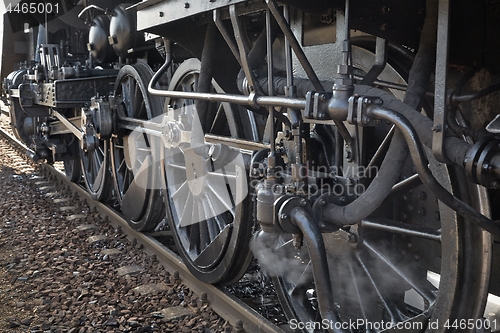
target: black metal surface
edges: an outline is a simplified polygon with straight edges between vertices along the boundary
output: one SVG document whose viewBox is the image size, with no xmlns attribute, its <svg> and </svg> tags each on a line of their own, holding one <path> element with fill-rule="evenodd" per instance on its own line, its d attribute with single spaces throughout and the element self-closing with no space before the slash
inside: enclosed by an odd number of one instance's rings
<svg viewBox="0 0 500 333">
<path fill-rule="evenodd" d="M 63 80 L 56 80 L 54 83 L 56 106 L 61 107 L 83 106 L 85 103 L 89 103 L 92 97 L 97 96 L 108 96 L 113 90 L 113 86 L 116 76 L 114 75 L 107 75 L 107 76 L 83 78 Z"/>
<path fill-rule="evenodd" d="M 108 39 L 110 20 L 107 15 L 98 15 L 92 22 L 89 32 L 89 41 L 87 46 L 93 57 L 100 63 L 106 63 L 115 61 L 118 58 L 116 53 L 114 52 L 113 47 L 109 44 Z"/>
<path fill-rule="evenodd" d="M 128 9 L 133 3 L 123 3 L 114 8 L 109 27 L 109 42 L 112 46 L 114 50 L 120 57 L 125 58 L 133 55 L 129 53 L 129 49 L 138 48 L 145 46 L 144 34 L 137 31 L 137 16 L 135 7 Z"/>
<path fill-rule="evenodd" d="M 369 106 L 367 111 L 371 116 L 393 122 L 402 132 L 408 145 L 413 162 L 418 173 L 423 183 L 445 204 L 469 221 L 476 224 L 485 230 L 495 235 L 500 235 L 500 226 L 487 217 L 478 212 L 478 211 L 454 196 L 441 185 L 434 177 L 428 168 L 424 153 L 417 134 L 408 120 L 396 112 L 377 106 Z"/>
</svg>

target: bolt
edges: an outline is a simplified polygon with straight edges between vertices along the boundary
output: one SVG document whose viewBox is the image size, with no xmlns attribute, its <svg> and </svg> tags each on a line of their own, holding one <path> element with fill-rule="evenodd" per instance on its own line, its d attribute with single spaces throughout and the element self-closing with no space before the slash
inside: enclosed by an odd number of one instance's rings
<svg viewBox="0 0 500 333">
<path fill-rule="evenodd" d="M 320 223 L 319 224 L 320 229 L 322 229 L 326 228 L 326 224 L 322 222 Z"/>
<path fill-rule="evenodd" d="M 440 219 L 440 213 L 439 212 L 435 212 L 434 217 L 438 222 Z"/>
<path fill-rule="evenodd" d="M 492 167 L 492 166 L 486 163 L 482 165 L 482 169 L 485 171 L 491 171 Z"/>
<path fill-rule="evenodd" d="M 180 276 L 178 271 L 174 271 L 173 276 L 174 281 L 176 282 L 180 281 Z"/>
<path fill-rule="evenodd" d="M 300 201 L 300 205 L 304 207 L 305 206 L 307 205 L 307 201 L 305 199 L 301 199 Z"/>
<path fill-rule="evenodd" d="M 352 162 L 353 161 L 352 156 L 352 152 L 350 150 L 346 150 L 345 152 L 345 156 L 348 162 Z"/>
<path fill-rule="evenodd" d="M 418 197 L 420 200 L 424 200 L 428 197 L 427 196 L 426 192 L 422 191 L 420 193 L 419 191 Z"/>
<path fill-rule="evenodd" d="M 417 209 L 417 215 L 421 216 L 425 216 L 426 215 L 426 211 L 424 207 L 421 207 Z"/>
<path fill-rule="evenodd" d="M 239 333 L 243 333 L 244 331 L 243 326 L 243 322 L 240 320 L 238 320 L 235 325 L 236 332 Z"/>
<path fill-rule="evenodd" d="M 339 199 L 342 204 L 346 203 L 347 200 L 345 196 L 341 196 Z"/>
<path fill-rule="evenodd" d="M 185 7 L 186 9 L 190 7 L 190 5 L 187 1 L 184 5 L 184 9 Z"/>
<path fill-rule="evenodd" d="M 280 220 L 286 220 L 288 217 L 288 215 L 286 214 L 281 214 L 280 216 Z"/>
<path fill-rule="evenodd" d="M 321 206 L 325 206 L 326 204 L 326 200 L 322 199 L 320 199 L 319 204 Z"/>
<path fill-rule="evenodd" d="M 164 12 L 160 11 L 159 13 L 159 17 L 164 17 Z"/>
<path fill-rule="evenodd" d="M 191 306 L 196 307 L 197 305 L 197 301 L 194 297 L 192 300 L 191 298 Z"/>
<path fill-rule="evenodd" d="M 208 296 L 206 292 L 202 292 L 201 294 L 201 298 L 202 304 L 207 304 L 208 302 Z"/>
<path fill-rule="evenodd" d="M 442 125 L 440 124 L 438 124 L 431 127 L 431 129 L 432 131 L 437 132 L 441 132 L 442 130 Z"/>
</svg>

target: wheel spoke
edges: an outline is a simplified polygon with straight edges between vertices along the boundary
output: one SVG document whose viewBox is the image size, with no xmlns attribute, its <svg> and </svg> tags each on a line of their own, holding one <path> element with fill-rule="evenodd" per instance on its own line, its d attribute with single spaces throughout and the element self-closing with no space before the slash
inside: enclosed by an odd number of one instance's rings
<svg viewBox="0 0 500 333">
<path fill-rule="evenodd" d="M 388 219 L 382 218 L 370 220 L 366 219 L 361 221 L 361 227 L 368 228 L 386 231 L 394 233 L 417 237 L 431 240 L 441 242 L 441 230 L 436 230 L 400 222 Z"/>
<path fill-rule="evenodd" d="M 183 206 L 179 205 L 178 207 L 183 207 L 180 220 L 180 226 L 188 226 L 194 224 L 192 223 L 194 216 L 192 215 L 196 212 L 194 211 L 196 210 L 192 209 L 194 204 L 193 200 L 194 200 L 192 193 L 188 191 L 187 198 L 185 203 Z M 189 220 L 189 217 L 191 217 L 191 220 Z"/>
<path fill-rule="evenodd" d="M 383 263 L 395 273 L 403 280 L 411 286 L 414 290 L 431 303 L 435 302 L 436 296 L 433 292 L 437 290 L 429 281 L 425 280 L 425 282 L 420 281 L 414 281 L 414 279 L 406 274 L 402 271 L 389 259 L 378 251 L 373 248 L 372 245 L 365 241 L 361 246 L 365 248 L 373 255 Z"/>
<path fill-rule="evenodd" d="M 401 316 L 400 312 L 387 302 L 383 296 L 376 283 L 372 275 L 361 258 L 360 259 L 359 253 L 355 253 L 355 257 L 359 265 L 362 269 L 365 275 L 368 279 L 373 290 L 376 294 L 377 297 L 381 303 L 388 312 L 391 318 L 391 322 L 393 323 L 397 321 L 402 321 L 403 319 Z"/>
<path fill-rule="evenodd" d="M 218 206 L 218 210 L 217 211 L 223 212 L 227 210 L 228 210 L 233 213 L 234 207 L 234 206 L 230 197 L 226 186 L 222 186 L 226 184 L 220 184 L 220 182 L 208 182 L 207 187 L 207 188 L 217 199 L 216 201 L 224 206 L 226 209 L 222 209 L 221 205 L 216 205 Z"/>
<path fill-rule="evenodd" d="M 206 200 L 208 204 L 211 208 L 215 215 L 215 220 L 217 224 L 219 230 L 216 232 L 219 232 L 224 229 L 226 225 L 225 220 L 221 214 L 225 211 L 219 208 L 216 202 L 214 205 L 214 201 L 217 202 L 217 200 L 213 200 L 211 195 L 208 193 L 206 193 Z"/>
<path fill-rule="evenodd" d="M 356 272 L 355 271 L 353 266 L 351 262 L 349 262 L 349 270 L 351 274 L 351 276 L 353 280 L 354 281 L 353 286 L 355 290 L 357 300 L 361 311 L 362 317 L 366 319 L 367 317 L 367 312 L 365 309 L 365 303 L 363 299 L 362 300 L 361 292 L 358 285 L 359 283 L 359 278 Z"/>
<path fill-rule="evenodd" d="M 393 136 L 395 131 L 395 126 L 393 125 L 387 134 L 375 153 L 368 164 L 365 170 L 363 177 L 372 178 L 375 176 L 373 175 L 372 177 L 371 172 L 372 168 L 380 166 L 388 150 Z"/>
</svg>

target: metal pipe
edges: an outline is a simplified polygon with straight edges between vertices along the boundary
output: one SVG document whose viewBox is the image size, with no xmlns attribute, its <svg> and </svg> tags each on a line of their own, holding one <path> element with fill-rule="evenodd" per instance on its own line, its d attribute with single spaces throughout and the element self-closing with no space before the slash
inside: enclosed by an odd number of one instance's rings
<svg viewBox="0 0 500 333">
<path fill-rule="evenodd" d="M 309 254 L 312 265 L 313 275 L 318 298 L 318 304 L 321 318 L 329 323 L 329 332 L 340 333 L 345 331 L 340 329 L 340 325 L 334 325 L 341 321 L 334 309 L 335 305 L 333 296 L 332 283 L 329 272 L 327 256 L 323 238 L 318 225 L 304 208 L 300 207 L 295 207 L 290 212 L 291 223 L 297 226 L 303 234 L 304 238 Z"/>
<path fill-rule="evenodd" d="M 172 62 L 171 46 L 170 41 L 163 37 L 163 41 L 165 46 L 166 55 L 165 56 L 165 60 L 164 64 L 160 68 L 153 76 L 148 85 L 148 92 L 152 95 L 158 95 L 157 91 L 158 92 L 163 92 L 163 90 L 154 89 L 153 87 L 156 86 L 161 76 L 166 73 Z"/>
<path fill-rule="evenodd" d="M 478 211 L 459 199 L 449 192 L 436 180 L 427 166 L 429 162 L 424 158 L 425 154 L 419 140 L 417 133 L 409 121 L 403 116 L 397 112 L 378 106 L 372 105 L 367 108 L 367 115 L 371 116 L 378 119 L 387 120 L 391 122 L 397 126 L 403 134 L 406 142 L 409 148 L 411 157 L 417 172 L 424 185 L 431 190 L 436 197 L 446 205 L 468 220 L 494 235 L 500 235 L 500 226 L 494 223 L 492 220 L 478 212 Z"/>
<path fill-rule="evenodd" d="M 271 21 L 272 19 L 270 9 L 266 9 L 266 37 L 267 59 L 267 67 L 268 69 L 267 74 L 268 82 L 267 88 L 270 96 L 274 95 L 274 76 L 273 72 L 274 64 L 272 45 L 274 40 L 272 38 L 272 26 Z M 270 177 L 274 177 L 275 159 L 275 138 L 274 109 L 273 105 L 268 107 L 269 117 L 269 124 L 271 136 L 270 145 L 270 150 L 268 158 L 268 165 L 271 172 L 267 172 Z"/>
<path fill-rule="evenodd" d="M 251 105 L 255 104 L 259 106 L 271 106 L 300 109 L 305 109 L 306 105 L 306 100 L 302 98 L 290 98 L 274 96 L 255 96 L 253 99 L 251 96 L 228 94 L 201 93 L 193 92 L 167 91 L 169 90 L 147 89 L 151 94 L 164 97 L 188 99 L 198 100 L 197 99 L 213 102 L 226 102 L 244 105 Z"/>
<path fill-rule="evenodd" d="M 96 5 L 90 5 L 86 7 L 78 14 L 78 18 L 82 19 L 81 18 L 81 16 L 87 11 L 91 9 L 94 9 L 99 10 L 105 13 L 106 15 L 110 13 L 105 9 Z"/>
<path fill-rule="evenodd" d="M 376 41 L 375 60 L 374 64 L 367 74 L 365 75 L 360 84 L 368 85 L 372 85 L 377 78 L 382 72 L 385 68 L 387 61 L 388 49 L 387 51 L 388 41 L 377 36 Z"/>
<path fill-rule="evenodd" d="M 457 104 L 461 103 L 462 102 L 470 101 L 484 96 L 493 92 L 500 90 L 500 83 L 496 84 L 488 87 L 473 93 L 465 95 L 452 95 L 451 98 L 452 103 Z"/>
</svg>

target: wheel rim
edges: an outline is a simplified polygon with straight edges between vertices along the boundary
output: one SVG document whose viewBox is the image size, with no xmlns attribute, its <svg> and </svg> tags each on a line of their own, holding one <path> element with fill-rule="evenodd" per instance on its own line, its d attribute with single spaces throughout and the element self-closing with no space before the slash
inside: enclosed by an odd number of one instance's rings
<svg viewBox="0 0 500 333">
<path fill-rule="evenodd" d="M 157 183 L 159 179 L 159 173 L 155 169 L 158 165 L 157 159 L 153 155 L 157 143 L 155 139 L 138 131 L 126 131 L 118 134 L 111 139 L 111 161 L 116 193 L 123 213 L 132 227 L 137 230 L 146 231 L 154 229 L 164 214 L 161 193 Z M 163 104 L 160 98 L 150 95 L 147 91 L 147 84 L 152 76 L 152 71 L 147 65 L 139 63 L 132 66 L 128 65 L 121 69 L 115 84 L 115 98 L 119 103 L 118 111 L 124 116 L 137 119 L 148 120 L 160 115 L 163 110 Z"/>
<path fill-rule="evenodd" d="M 423 185 L 417 185 L 408 192 L 399 193 L 397 199 L 386 200 L 380 208 L 368 218 L 364 226 L 352 231 L 360 237 L 356 243 L 347 242 L 341 231 L 323 236 L 327 253 L 337 316 L 344 322 L 356 322 L 360 318 L 368 323 L 415 321 L 423 322 L 422 327 L 426 327 L 425 320 L 444 322 L 450 318 L 477 318 L 481 315 L 482 307 L 486 295 L 489 265 L 488 245 L 490 236 L 478 228 L 464 221 L 453 212 L 436 201 Z M 298 253 L 289 235 L 280 235 L 279 245 L 274 249 L 278 257 L 288 258 L 289 267 L 296 267 L 296 272 L 272 278 L 287 317 L 302 323 L 314 322 L 321 323 L 310 262 L 305 244 Z M 433 173 L 457 196 L 478 206 L 484 214 L 488 214 L 485 194 L 475 188 L 467 189 L 456 170 L 447 168 L 433 161 Z M 410 232 L 402 233 L 377 230 L 387 219 L 403 221 L 396 227 L 404 229 L 419 228 L 422 232 L 421 236 L 410 236 Z M 354 48 L 353 57 L 357 67 L 366 72 L 371 66 L 365 63 L 369 52 Z M 306 324 L 298 330 L 305 332 L 322 332 L 325 328 Z M 360 331 L 379 332 L 381 327 L 357 326 Z M 467 304 L 474 304 L 468 309 L 462 305 L 465 299 L 461 288 L 467 289 Z M 465 254 L 476 254 L 475 259 L 465 261 L 460 257 Z M 395 71 L 380 79 L 394 82 Z M 411 164 L 406 163 L 406 177 L 412 176 Z M 471 283 L 472 275 L 481 276 L 477 284 Z M 438 288 L 433 285 L 439 278 L 441 272 L 441 282 Z M 364 139 L 372 145 L 377 139 Z M 445 331 L 441 325 L 436 331 Z M 440 241 L 436 240 L 440 230 Z"/>
<path fill-rule="evenodd" d="M 238 279 L 246 269 L 251 257 L 248 244 L 251 223 L 248 218 L 249 204 L 247 200 L 239 201 L 232 198 L 242 196 L 241 192 L 247 190 L 246 175 L 242 158 L 235 162 L 223 166 L 202 158 L 189 147 L 166 149 L 163 161 L 167 188 L 166 205 L 176 243 L 187 266 L 196 277 L 204 282 L 226 284 Z M 210 106 L 205 127 L 209 133 L 239 138 L 240 129 L 231 124 L 238 124 L 237 116 L 229 104 L 215 104 Z M 195 59 L 188 59 L 178 68 L 168 90 L 187 91 L 195 91 L 201 63 Z M 193 100 L 168 100 L 176 120 L 181 120 L 185 130 L 197 131 L 193 124 L 194 104 Z M 216 91 L 221 89 L 213 82 Z"/>
</svg>

